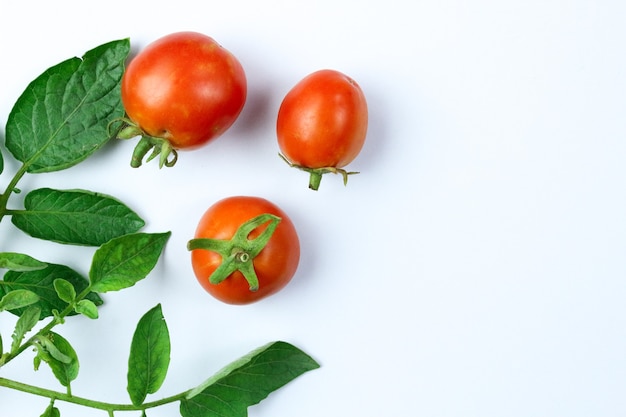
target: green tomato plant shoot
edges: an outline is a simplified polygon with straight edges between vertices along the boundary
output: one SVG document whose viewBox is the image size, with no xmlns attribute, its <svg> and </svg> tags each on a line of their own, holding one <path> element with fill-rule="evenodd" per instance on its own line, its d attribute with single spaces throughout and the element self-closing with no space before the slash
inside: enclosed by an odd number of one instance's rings
<svg viewBox="0 0 626 417">
<path fill-rule="evenodd" d="M 236 360 L 198 386 L 158 399 L 148 398 L 160 389 L 167 374 L 171 356 L 170 335 L 160 302 L 139 319 L 130 347 L 127 378 L 128 403 L 120 404 L 75 395 L 72 388 L 80 369 L 79 354 L 62 334 L 62 324 L 79 314 L 93 320 L 98 320 L 100 306 L 104 303 L 103 294 L 121 291 L 148 277 L 160 259 L 171 232 L 149 233 L 141 231 L 146 223 L 135 211 L 113 196 L 87 190 L 42 188 L 26 191 L 22 207 L 15 207 L 11 197 L 20 192 L 18 184 L 25 175 L 46 173 L 68 169 L 86 160 L 120 132 L 111 132 L 111 121 L 123 118 L 125 113 L 120 96 L 120 85 L 130 48 L 130 40 L 122 39 L 103 44 L 87 52 L 80 58 L 71 58 L 49 68 L 29 84 L 8 115 L 4 137 L 4 147 L 0 146 L 0 176 L 8 175 L 5 189 L 0 191 L 0 222 L 10 219 L 13 226 L 33 238 L 56 242 L 67 246 L 78 245 L 94 248 L 88 273 L 11 250 L 9 240 L 0 238 L 0 318 L 15 316 L 15 326 L 11 335 L 0 335 L 0 389 L 11 389 L 50 399 L 41 417 L 57 417 L 61 415 L 61 401 L 113 414 L 124 411 L 137 411 L 146 417 L 148 409 L 177 402 L 182 417 L 205 417 L 212 416 L 245 417 L 249 406 L 256 404 L 273 392 L 304 373 L 319 367 L 319 363 L 298 348 L 284 341 L 271 342 Z M 2 368 L 10 365 L 15 358 L 33 351 L 34 370 L 47 365 L 60 385 L 59 389 L 53 390 L 2 377 Z M 15 173 L 7 173 L 5 162 L 9 157 L 17 161 Z"/>
</svg>

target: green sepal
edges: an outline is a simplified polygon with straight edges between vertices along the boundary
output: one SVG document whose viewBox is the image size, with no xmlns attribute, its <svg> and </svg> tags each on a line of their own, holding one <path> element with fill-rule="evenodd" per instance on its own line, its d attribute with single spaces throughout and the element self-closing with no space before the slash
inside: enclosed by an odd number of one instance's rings
<svg viewBox="0 0 626 417">
<path fill-rule="evenodd" d="M 240 271 L 248 282 L 250 291 L 257 291 L 259 287 L 258 278 L 253 263 L 254 258 L 265 248 L 282 218 L 266 212 L 243 223 L 237 230 L 232 239 L 226 240 L 203 238 L 191 239 L 188 243 L 188 250 L 207 250 L 215 252 L 222 256 L 222 262 L 209 278 L 210 283 L 216 285 L 228 278 L 234 271 Z M 267 226 L 254 240 L 248 237 L 254 230 L 269 222 Z"/>
<path fill-rule="evenodd" d="M 120 140 L 128 140 L 138 137 L 140 138 L 133 151 L 131 159 L 130 166 L 134 168 L 139 168 L 144 162 L 149 162 L 158 157 L 159 163 L 159 168 L 168 167 L 173 167 L 176 163 L 178 159 L 178 153 L 169 140 L 165 138 L 150 136 L 139 126 L 128 117 L 124 116 L 116 119 L 111 122 L 109 126 L 111 131 L 113 126 L 117 125 L 117 128 L 113 136 Z M 149 156 L 150 151 L 153 151 Z"/>
<path fill-rule="evenodd" d="M 329 173 L 336 174 L 340 174 L 342 177 L 344 186 L 346 186 L 348 182 L 348 177 L 351 175 L 359 174 L 359 172 L 353 171 L 347 171 L 341 168 L 335 167 L 328 167 L 314 168 L 308 167 L 301 165 L 295 164 L 289 161 L 283 154 L 279 153 L 279 157 L 291 167 L 296 168 L 305 172 L 309 173 L 309 187 L 311 190 L 318 191 L 323 175 Z"/>
</svg>

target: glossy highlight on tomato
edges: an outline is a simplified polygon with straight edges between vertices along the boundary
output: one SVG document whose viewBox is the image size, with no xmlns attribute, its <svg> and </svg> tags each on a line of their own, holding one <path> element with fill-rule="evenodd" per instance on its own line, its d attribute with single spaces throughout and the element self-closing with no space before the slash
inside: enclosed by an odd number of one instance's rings
<svg viewBox="0 0 626 417">
<path fill-rule="evenodd" d="M 300 259 L 300 242 L 294 224 L 285 212 L 273 203 L 263 198 L 251 196 L 234 196 L 220 200 L 207 209 L 198 223 L 194 239 L 190 240 L 188 247 L 191 251 L 191 261 L 194 273 L 198 281 L 205 290 L 217 299 L 228 304 L 240 305 L 255 302 L 276 293 L 287 285 L 295 275 Z M 224 267 L 227 261 L 232 261 L 234 271 Z M 250 221 L 257 221 L 242 233 L 242 225 L 251 225 Z M 225 276 L 215 277 L 223 272 L 220 268 L 227 270 Z M 262 243 L 258 249 L 253 248 L 257 243 Z M 212 279 L 218 279 L 219 283 L 213 283 Z M 266 241 L 260 242 L 265 237 Z"/>
<path fill-rule="evenodd" d="M 364 145 L 368 126 L 368 111 L 366 99 L 360 86 L 350 77 L 336 70 L 324 69 L 308 75 L 293 87 L 284 98 L 279 109 L 276 128 L 279 147 L 285 160 L 293 166 L 305 170 L 311 174 L 310 188 L 317 189 L 322 174 L 330 172 L 342 174 L 346 183 L 348 173 L 343 168 L 355 159 Z"/>
<path fill-rule="evenodd" d="M 207 35 L 195 32 L 177 32 L 165 36 L 148 45 L 131 60 L 123 76 L 121 86 L 121 98 L 128 117 L 137 131 L 153 139 L 165 140 L 172 149 L 195 149 L 222 135 L 236 121 L 244 106 L 247 95 L 247 81 L 243 67 L 235 56 Z"/>
</svg>

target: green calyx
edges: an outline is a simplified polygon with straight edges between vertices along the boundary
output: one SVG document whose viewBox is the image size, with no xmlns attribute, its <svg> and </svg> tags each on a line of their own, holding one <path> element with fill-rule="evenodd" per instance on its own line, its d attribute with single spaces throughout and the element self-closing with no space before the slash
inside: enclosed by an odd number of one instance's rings
<svg viewBox="0 0 626 417">
<path fill-rule="evenodd" d="M 342 175 L 343 179 L 344 186 L 347 185 L 349 175 L 357 174 L 360 172 L 351 171 L 347 171 L 341 168 L 333 167 L 312 168 L 292 163 L 282 154 L 280 152 L 279 155 L 290 167 L 299 169 L 306 172 L 310 173 L 309 182 L 309 188 L 315 191 L 318 191 L 321 181 L 323 175 L 329 173 L 338 174 Z"/>
<path fill-rule="evenodd" d="M 238 228 L 232 239 L 228 240 L 205 238 L 191 239 L 188 243 L 188 250 L 207 250 L 215 252 L 222 256 L 222 262 L 209 278 L 210 283 L 216 285 L 223 281 L 236 271 L 240 271 L 248 282 L 250 291 L 257 291 L 259 287 L 258 278 L 253 263 L 254 258 L 265 248 L 282 218 L 271 214 L 265 213 L 248 220 Z M 252 239 L 248 238 L 252 232 L 266 224 L 267 225 L 259 235 Z"/>
<path fill-rule="evenodd" d="M 128 118 L 124 117 L 113 121 L 108 125 L 111 132 L 111 126 L 118 124 L 112 136 L 121 140 L 126 140 L 141 137 L 134 149 L 130 163 L 131 167 L 136 168 L 140 167 L 144 161 L 148 162 L 158 157 L 159 163 L 159 168 L 174 166 L 177 161 L 178 157 L 177 151 L 173 148 L 167 139 L 148 135 L 141 128 Z"/>
</svg>

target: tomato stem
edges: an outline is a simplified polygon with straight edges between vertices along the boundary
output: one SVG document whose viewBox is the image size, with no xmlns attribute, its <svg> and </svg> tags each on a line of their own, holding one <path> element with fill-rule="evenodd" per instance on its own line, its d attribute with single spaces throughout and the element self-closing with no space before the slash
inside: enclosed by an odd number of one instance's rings
<svg viewBox="0 0 626 417">
<path fill-rule="evenodd" d="M 141 137 L 134 149 L 130 163 L 131 167 L 136 168 L 141 166 L 145 157 L 152 149 L 152 153 L 145 159 L 147 163 L 158 156 L 159 164 L 159 168 L 174 166 L 177 161 L 178 157 L 177 151 L 173 148 L 167 139 L 151 136 L 144 132 L 141 128 L 128 118 L 124 117 L 112 121 L 109 125 L 109 131 L 114 123 L 122 123 L 116 130 L 115 137 L 121 140 L 127 140 L 136 137 Z"/>
<path fill-rule="evenodd" d="M 327 173 L 339 174 L 342 175 L 344 186 L 347 185 L 349 175 L 357 174 L 360 172 L 351 171 L 347 171 L 341 168 L 334 167 L 330 167 L 312 168 L 292 163 L 286 158 L 283 154 L 279 153 L 279 157 L 285 161 L 290 167 L 299 169 L 306 172 L 310 173 L 309 182 L 309 188 L 315 191 L 318 190 L 321 182 L 322 176 Z"/>
<path fill-rule="evenodd" d="M 255 217 L 241 224 L 231 239 L 227 240 L 207 238 L 199 238 L 191 239 L 188 243 L 188 250 L 207 250 L 215 252 L 222 256 L 222 262 L 208 279 L 211 284 L 217 285 L 225 280 L 236 271 L 240 271 L 247 281 L 250 291 L 258 291 L 259 283 L 253 263 L 254 258 L 265 248 L 282 218 L 266 213 Z M 268 223 L 264 230 L 254 238 L 249 237 L 251 233 L 266 224 Z"/>
<path fill-rule="evenodd" d="M 310 172 L 309 183 L 309 188 L 316 191 L 318 190 L 322 179 L 323 174 L 317 171 L 312 171 Z"/>
</svg>

